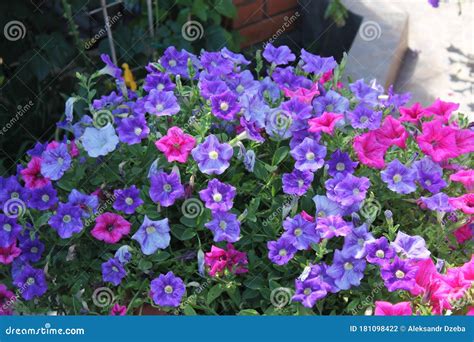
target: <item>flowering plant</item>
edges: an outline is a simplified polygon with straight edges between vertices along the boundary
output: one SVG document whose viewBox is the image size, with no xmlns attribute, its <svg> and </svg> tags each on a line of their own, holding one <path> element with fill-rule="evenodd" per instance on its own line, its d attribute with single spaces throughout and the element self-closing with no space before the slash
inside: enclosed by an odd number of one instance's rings
<svg viewBox="0 0 474 342">
<path fill-rule="evenodd" d="M 418 103 L 407 107 L 410 94 L 385 93 L 379 85 L 358 80 L 347 86 L 340 82 L 345 63 L 302 52 L 299 61 L 288 47 L 267 45 L 262 54 L 257 51 L 254 73 L 247 69 L 250 60 L 225 48 L 218 52 L 203 52 L 198 56 L 169 47 L 159 59 L 146 67 L 146 77 L 135 92 L 126 87 L 130 82 L 106 55 L 101 56 L 106 66 L 90 76 L 77 75 L 83 90 L 66 101 L 64 120 L 57 125 L 64 131 L 63 138 L 35 146 L 11 177 L 0 178 L 0 235 L 1 313 L 114 314 L 139 314 L 151 306 L 172 314 L 364 314 L 375 310 L 375 314 L 436 314 L 472 312 L 472 284 L 474 277 L 472 250 L 474 172 L 470 155 L 474 150 L 474 132 L 463 114 L 454 114 L 459 105 L 438 99 L 427 108 Z M 115 81 L 115 90 L 98 97 L 99 80 L 108 75 Z"/>
</svg>

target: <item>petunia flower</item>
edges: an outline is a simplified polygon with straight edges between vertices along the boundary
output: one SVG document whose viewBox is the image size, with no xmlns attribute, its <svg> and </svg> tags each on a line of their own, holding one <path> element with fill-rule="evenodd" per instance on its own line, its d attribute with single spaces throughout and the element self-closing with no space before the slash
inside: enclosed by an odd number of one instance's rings
<svg viewBox="0 0 474 342">
<path fill-rule="evenodd" d="M 14 293 L 11 291 L 9 291 L 6 285 L 0 283 L 0 316 L 8 315 L 12 315 L 13 313 L 13 307 L 12 305 L 8 305 L 8 303 L 13 303 L 16 301 L 16 297 Z"/>
<path fill-rule="evenodd" d="M 194 147 L 196 143 L 195 138 L 190 135 L 186 134 L 178 127 L 174 126 L 174 127 L 169 128 L 167 134 L 154 143 L 157 149 L 164 153 L 167 158 L 168 162 L 176 161 L 181 163 L 185 163 L 189 155 Z"/>
<path fill-rule="evenodd" d="M 120 241 L 124 235 L 129 234 L 131 225 L 131 223 L 126 220 L 121 216 L 117 214 L 107 212 L 100 215 L 96 218 L 96 223 L 94 227 L 91 231 L 92 236 L 98 240 L 100 240 L 110 244 L 114 244 Z"/>
<path fill-rule="evenodd" d="M 282 178 L 283 188 L 283 192 L 290 195 L 294 195 L 301 196 L 305 194 L 311 185 L 314 178 L 314 174 L 309 171 L 301 171 L 295 168 L 291 173 L 287 173 L 283 174 Z"/>
<path fill-rule="evenodd" d="M 212 179 L 208 184 L 207 188 L 199 192 L 201 200 L 205 202 L 205 206 L 213 211 L 227 211 L 231 209 L 233 205 L 233 201 L 236 194 L 236 188 L 228 184 L 220 182 L 218 179 Z"/>
<path fill-rule="evenodd" d="M 425 110 L 421 105 L 421 104 L 417 102 L 412 105 L 412 107 L 400 107 L 399 110 L 401 115 L 400 120 L 402 122 L 409 122 L 415 124 L 417 124 L 425 114 Z"/>
<path fill-rule="evenodd" d="M 16 246 L 16 241 L 10 245 L 4 248 L 0 247 L 0 264 L 8 265 L 8 264 L 12 263 L 14 259 L 18 257 L 22 252 L 22 250 Z"/>
<path fill-rule="evenodd" d="M 406 147 L 406 141 L 408 137 L 408 133 L 399 120 L 396 119 L 389 115 L 384 120 L 381 127 L 375 131 L 375 135 L 377 139 L 377 141 L 384 145 L 389 146 L 395 145 L 403 149 L 407 148 Z"/>
<path fill-rule="evenodd" d="M 150 286 L 150 296 L 156 305 L 163 306 L 178 307 L 185 292 L 186 288 L 184 283 L 181 278 L 175 276 L 173 272 L 170 271 L 166 274 L 161 274 L 156 278 L 151 281 Z"/>
<path fill-rule="evenodd" d="M 352 229 L 349 234 L 345 235 L 344 241 L 343 250 L 346 255 L 350 255 L 357 259 L 360 259 L 365 257 L 367 253 L 366 245 L 374 240 L 372 233 L 370 233 L 368 225 L 365 223 L 357 227 Z"/>
<path fill-rule="evenodd" d="M 127 275 L 127 273 L 121 262 L 115 258 L 111 258 L 106 262 L 102 263 L 102 278 L 104 282 L 109 282 L 116 286 L 117 286 L 121 283 L 123 278 Z"/>
<path fill-rule="evenodd" d="M 383 169 L 385 165 L 384 157 L 387 150 L 388 146 L 383 144 L 378 141 L 374 132 L 373 131 L 355 137 L 353 143 L 353 147 L 355 151 L 360 162 L 366 166 L 378 169 Z"/>
<path fill-rule="evenodd" d="M 301 49 L 301 58 L 302 68 L 306 73 L 323 74 L 334 69 L 337 65 L 337 63 L 333 57 L 323 57 L 312 54 L 308 52 L 304 49 Z"/>
<path fill-rule="evenodd" d="M 449 212 L 453 211 L 453 207 L 450 205 L 449 200 L 449 196 L 441 192 L 438 193 L 430 197 L 422 197 L 420 198 L 423 203 L 427 206 L 427 208 L 433 211 L 442 212 Z"/>
<path fill-rule="evenodd" d="M 25 187 L 32 189 L 40 188 L 50 184 L 50 180 L 41 174 L 41 167 L 42 159 L 39 157 L 32 157 L 26 168 L 20 171 L 20 173 L 25 183 Z"/>
<path fill-rule="evenodd" d="M 161 171 L 156 174 L 152 175 L 150 179 L 150 184 L 151 182 L 149 193 L 151 198 L 155 203 L 159 203 L 161 206 L 168 207 L 174 204 L 176 200 L 184 196 L 184 188 L 180 181 L 180 177 L 177 173 L 172 171 L 168 174 L 162 171 Z"/>
<path fill-rule="evenodd" d="M 405 260 L 398 258 L 400 257 L 395 256 L 393 262 L 384 264 L 381 268 L 381 275 L 385 285 L 388 291 L 392 292 L 398 290 L 404 290 L 408 291 L 415 286 L 415 278 L 417 271 L 417 267 L 412 264 L 409 260 Z"/>
<path fill-rule="evenodd" d="M 313 108 L 316 116 L 321 116 L 325 112 L 335 113 L 339 113 L 344 114 L 349 108 L 349 100 L 343 96 L 333 90 L 329 90 L 323 95 L 319 96 L 313 100 Z"/>
<path fill-rule="evenodd" d="M 291 300 L 296 302 L 300 302 L 306 307 L 311 308 L 315 305 L 317 301 L 325 297 L 331 289 L 331 285 L 325 282 L 319 277 L 310 278 L 303 280 L 295 279 L 295 293 Z"/>
<path fill-rule="evenodd" d="M 417 173 L 416 175 L 418 183 L 426 190 L 430 191 L 432 193 L 438 193 L 442 189 L 447 186 L 446 182 L 443 178 L 443 171 L 442 167 L 438 164 L 432 161 L 430 157 L 425 157 L 420 160 L 414 162 L 413 166 Z"/>
<path fill-rule="evenodd" d="M 381 123 L 382 115 L 382 111 L 375 111 L 367 107 L 367 104 L 361 103 L 354 108 L 354 110 L 348 112 L 348 118 L 350 119 L 352 127 L 360 129 L 365 129 L 374 130 L 380 127 Z"/>
<path fill-rule="evenodd" d="M 281 265 L 287 264 L 294 256 L 297 251 L 296 247 L 293 244 L 294 240 L 291 238 L 285 237 L 281 237 L 276 241 L 267 241 L 267 247 L 269 251 L 268 256 L 269 258 L 274 264 Z"/>
<path fill-rule="evenodd" d="M 310 138 L 305 138 L 302 143 L 301 143 L 290 151 L 290 153 L 295 161 L 295 169 L 302 171 L 309 171 L 314 172 L 324 166 L 324 157 L 326 156 L 327 150 L 325 146 L 321 145 L 317 142 Z"/>
<path fill-rule="evenodd" d="M 53 229 L 57 231 L 58 235 L 63 239 L 71 238 L 73 234 L 81 232 L 84 226 L 82 220 L 81 212 L 77 210 L 77 208 L 71 204 L 67 203 L 60 203 L 56 212 L 48 221 L 48 223 Z"/>
<path fill-rule="evenodd" d="M 215 242 L 225 241 L 230 242 L 237 242 L 240 238 L 240 223 L 236 215 L 228 212 L 216 211 L 212 213 L 212 220 L 204 225 L 204 226 L 213 232 Z"/>
<path fill-rule="evenodd" d="M 352 225 L 343 220 L 342 216 L 336 215 L 331 215 L 323 217 L 318 217 L 316 229 L 320 234 L 322 239 L 329 239 L 340 236 L 345 236 L 350 233 L 352 229 Z"/>
<path fill-rule="evenodd" d="M 230 121 L 235 119 L 236 115 L 240 110 L 241 108 L 234 93 L 230 91 L 225 92 L 217 95 L 211 96 L 211 111 L 213 115 L 220 119 Z"/>
<path fill-rule="evenodd" d="M 305 220 L 302 215 L 298 214 L 292 218 L 288 217 L 284 220 L 283 224 L 284 232 L 281 237 L 287 237 L 294 240 L 293 245 L 299 250 L 305 250 L 311 247 L 312 244 L 316 244 L 320 241 L 320 237 L 316 229 L 316 225 L 312 222 Z"/>
<path fill-rule="evenodd" d="M 465 188 L 468 192 L 474 192 L 474 169 L 468 169 L 466 170 L 461 170 L 451 175 L 449 179 L 453 182 L 457 182 L 462 183 Z"/>
<path fill-rule="evenodd" d="M 56 147 L 52 148 L 47 148 L 43 153 L 41 157 L 41 174 L 46 178 L 53 180 L 59 180 L 70 167 L 71 165 L 72 159 L 70 155 L 66 144 L 60 143 Z"/>
<path fill-rule="evenodd" d="M 80 139 L 81 142 L 90 157 L 95 158 L 100 156 L 104 156 L 115 150 L 119 142 L 119 138 L 116 134 L 114 127 L 109 123 L 107 125 L 101 128 L 87 127 L 84 132 Z"/>
<path fill-rule="evenodd" d="M 449 102 L 445 102 L 437 98 L 434 103 L 430 106 L 425 108 L 424 112 L 425 112 L 425 116 L 434 115 L 436 120 L 437 118 L 441 119 L 443 122 L 447 123 L 451 117 L 452 113 L 459 108 L 460 105 L 456 103 Z"/>
<path fill-rule="evenodd" d="M 198 164 L 200 171 L 209 175 L 215 174 L 220 175 L 228 168 L 230 164 L 229 162 L 233 154 L 233 149 L 228 143 L 220 143 L 216 136 L 210 134 L 204 141 L 192 150 L 192 155 L 194 159 Z"/>
<path fill-rule="evenodd" d="M 105 54 L 101 54 L 100 57 L 102 61 L 106 64 L 100 71 L 99 69 L 99 74 L 104 75 L 106 74 L 111 76 L 117 79 L 122 79 L 122 70 L 113 63 L 109 55 Z"/>
<path fill-rule="evenodd" d="M 223 275 L 226 270 L 234 274 L 240 274 L 248 272 L 247 266 L 248 262 L 247 258 L 246 253 L 236 250 L 232 244 L 228 242 L 227 246 L 227 250 L 214 246 L 211 247 L 211 251 L 205 254 L 204 258 L 205 264 L 208 268 L 210 276 Z"/>
<path fill-rule="evenodd" d="M 11 218 L 3 214 L 0 214 L 0 248 L 6 248 L 15 243 L 19 234 L 22 230 L 22 226 L 16 222 L 16 218 Z"/>
<path fill-rule="evenodd" d="M 420 148 L 424 153 L 432 158 L 435 162 L 439 162 L 457 157 L 460 153 L 456 141 L 456 131 L 454 128 L 447 126 L 443 126 L 442 122 L 438 120 L 436 120 L 429 122 L 424 122 L 422 125 L 422 134 L 417 136 L 416 140 Z"/>
<path fill-rule="evenodd" d="M 34 189 L 31 190 L 29 199 L 28 200 L 28 206 L 34 209 L 42 211 L 48 210 L 53 208 L 58 202 L 57 192 L 50 183 L 43 187 Z"/>
<path fill-rule="evenodd" d="M 456 209 L 461 211 L 468 215 L 474 215 L 474 193 L 469 193 L 458 197 L 454 197 L 449 199 L 449 204 Z"/>
<path fill-rule="evenodd" d="M 180 107 L 176 97 L 171 91 L 169 92 L 159 91 L 155 89 L 152 89 L 145 99 L 144 105 L 144 109 L 149 113 L 153 115 L 162 116 L 170 116 L 176 114 L 180 111 Z"/>
<path fill-rule="evenodd" d="M 327 273 L 330 277 L 334 279 L 334 282 L 337 287 L 342 290 L 347 290 L 353 286 L 359 286 L 361 280 L 364 276 L 364 272 L 366 265 L 365 260 L 361 259 L 356 259 L 351 255 L 347 253 L 343 250 L 335 250 L 334 255 L 333 264 L 327 269 Z"/>
<path fill-rule="evenodd" d="M 22 270 L 13 280 L 14 285 L 21 290 L 22 288 L 21 295 L 25 300 L 31 300 L 36 297 L 40 297 L 47 291 L 48 287 L 44 271 L 41 269 L 36 269 L 28 265 L 26 265 Z"/>
<path fill-rule="evenodd" d="M 132 239 L 137 241 L 140 244 L 143 254 L 147 255 L 151 255 L 159 249 L 164 249 L 168 247 L 171 239 L 170 234 L 170 230 L 169 223 L 167 218 L 161 220 L 155 221 L 151 220 L 145 215 L 143 223 L 137 231 L 132 237 Z"/>
<path fill-rule="evenodd" d="M 353 174 L 354 171 L 358 164 L 358 162 L 353 162 L 350 157 L 348 153 L 343 152 L 338 148 L 331 156 L 330 160 L 328 162 L 328 174 L 333 177 L 340 173 L 344 175 L 349 174 Z"/>
<path fill-rule="evenodd" d="M 146 119 L 143 115 L 139 115 L 122 119 L 119 123 L 117 129 L 120 141 L 130 145 L 137 144 L 141 142 L 144 139 L 148 137 L 150 130 L 146 123 Z"/>
<path fill-rule="evenodd" d="M 265 59 L 270 63 L 277 65 L 284 65 L 295 60 L 296 58 L 294 54 L 291 51 L 288 46 L 283 46 L 275 47 L 272 43 L 267 43 L 262 54 Z"/>
<path fill-rule="evenodd" d="M 403 256 L 403 257 L 411 259 L 418 260 L 429 258 L 431 253 L 426 247 L 426 243 L 424 239 L 420 236 L 411 236 L 403 232 L 398 231 L 396 238 L 391 244 L 392 247 L 394 247 L 395 251 Z"/>
<path fill-rule="evenodd" d="M 388 302 L 382 301 L 376 301 L 375 304 L 375 312 L 374 312 L 376 316 L 410 316 L 413 314 L 410 302 L 400 302 L 396 304 L 392 304 Z"/>
<path fill-rule="evenodd" d="M 133 185 L 130 188 L 114 190 L 114 196 L 115 200 L 113 206 L 114 210 L 122 211 L 126 214 L 133 214 L 138 207 L 141 206 L 144 202 L 140 197 L 140 190 L 135 187 L 137 186 Z"/>
<path fill-rule="evenodd" d="M 111 310 L 110 315 L 115 316 L 125 316 L 127 311 L 127 307 L 125 306 L 123 306 L 117 303 L 115 303 Z"/>
<path fill-rule="evenodd" d="M 416 191 L 415 176 L 416 178 L 416 171 L 403 165 L 398 159 L 395 159 L 391 162 L 390 162 L 385 170 L 381 172 L 381 176 L 382 180 L 386 183 L 389 189 L 395 192 L 402 194 L 408 194 Z"/>
<path fill-rule="evenodd" d="M 344 118 L 344 115 L 330 112 L 325 112 L 319 117 L 313 118 L 308 121 L 309 125 L 309 132 L 323 132 L 332 135 L 335 126 L 338 122 Z"/>
<path fill-rule="evenodd" d="M 391 261 L 391 260 L 395 255 L 395 250 L 390 245 L 386 237 L 381 237 L 381 238 L 367 242 L 365 245 L 366 254 L 366 258 L 369 263 L 376 264 L 382 267 L 386 263 Z"/>
</svg>

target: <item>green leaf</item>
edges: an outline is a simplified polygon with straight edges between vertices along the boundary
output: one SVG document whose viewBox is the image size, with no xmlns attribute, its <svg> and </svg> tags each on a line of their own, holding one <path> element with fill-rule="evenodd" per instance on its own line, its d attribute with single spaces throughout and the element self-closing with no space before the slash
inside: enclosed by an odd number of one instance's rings
<svg viewBox="0 0 474 342">
<path fill-rule="evenodd" d="M 184 314 L 187 316 L 192 316 L 197 315 L 197 314 L 193 307 L 189 305 L 186 305 L 183 310 Z"/>
<path fill-rule="evenodd" d="M 238 312 L 237 315 L 248 316 L 258 316 L 260 315 L 256 310 L 252 309 L 245 309 Z"/>
<path fill-rule="evenodd" d="M 195 228 L 186 228 L 185 226 L 181 225 L 174 225 L 171 229 L 171 233 L 177 238 L 182 241 L 188 240 L 194 237 L 196 234 Z"/>
<path fill-rule="evenodd" d="M 138 268 L 143 271 L 147 271 L 152 268 L 153 263 L 147 260 L 143 259 L 139 262 Z"/>
<path fill-rule="evenodd" d="M 204 2 L 203 0 L 196 0 L 193 2 L 192 11 L 191 9 L 192 14 L 196 15 L 199 19 L 203 21 L 207 21 L 208 15 L 207 16 L 208 11 L 208 7 Z"/>
<path fill-rule="evenodd" d="M 209 305 L 216 299 L 220 296 L 223 291 L 222 285 L 220 284 L 216 284 L 218 285 L 215 285 L 209 290 L 206 301 L 207 305 Z"/>
<path fill-rule="evenodd" d="M 286 146 L 282 146 L 275 151 L 272 161 L 272 165 L 278 165 L 288 156 L 290 149 L 290 148 Z"/>
<path fill-rule="evenodd" d="M 215 10 L 222 15 L 231 18 L 235 17 L 237 12 L 235 7 L 232 2 L 232 0 L 219 0 L 215 7 Z"/>
</svg>

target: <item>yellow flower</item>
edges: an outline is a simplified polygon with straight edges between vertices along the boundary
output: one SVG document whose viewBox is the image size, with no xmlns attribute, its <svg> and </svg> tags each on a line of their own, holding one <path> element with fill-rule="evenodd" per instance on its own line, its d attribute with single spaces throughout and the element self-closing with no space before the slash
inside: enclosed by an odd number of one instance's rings
<svg viewBox="0 0 474 342">
<path fill-rule="evenodd" d="M 124 78 L 126 86 L 130 88 L 130 89 L 134 91 L 137 89 L 137 85 L 134 79 L 134 77 L 131 70 L 130 69 L 128 64 L 123 62 L 122 67 L 124 71 Z"/>
</svg>

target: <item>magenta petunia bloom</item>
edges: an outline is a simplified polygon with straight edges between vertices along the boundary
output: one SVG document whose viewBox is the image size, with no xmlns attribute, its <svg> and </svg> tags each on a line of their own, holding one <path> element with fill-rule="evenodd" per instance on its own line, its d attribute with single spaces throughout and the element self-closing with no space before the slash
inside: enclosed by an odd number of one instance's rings
<svg viewBox="0 0 474 342">
<path fill-rule="evenodd" d="M 338 114 L 330 112 L 325 112 L 319 117 L 308 120 L 309 127 L 309 132 L 323 132 L 332 135 L 334 128 L 338 122 L 344 118 L 344 114 Z"/>
<path fill-rule="evenodd" d="M 375 316 L 410 316 L 413 314 L 410 302 L 401 302 L 396 304 L 392 304 L 388 302 L 382 301 L 375 301 Z"/>
<path fill-rule="evenodd" d="M 19 256 L 22 252 L 22 250 L 16 246 L 16 241 L 10 245 L 4 248 L 0 248 L 0 264 L 2 264 L 6 265 L 12 263 L 15 258 Z"/>
<path fill-rule="evenodd" d="M 415 124 L 417 124 L 421 119 L 424 116 L 425 112 L 424 108 L 422 107 L 420 103 L 416 103 L 411 107 L 400 107 L 399 110 L 401 115 L 400 120 L 402 122 L 409 122 Z"/>
<path fill-rule="evenodd" d="M 49 179 L 45 177 L 41 174 L 41 165 L 42 161 L 40 157 L 32 157 L 32 158 L 25 169 L 21 170 L 20 174 L 25 182 L 25 187 L 32 189 L 41 188 L 51 183 Z"/>
<path fill-rule="evenodd" d="M 186 134 L 178 127 L 175 126 L 168 129 L 167 135 L 164 136 L 155 142 L 155 147 L 166 155 L 168 162 L 176 161 L 181 163 L 185 163 L 191 151 L 194 147 L 196 143 L 195 138 L 190 135 Z"/>
<path fill-rule="evenodd" d="M 439 162 L 457 157 L 460 153 L 456 141 L 456 131 L 454 128 L 447 126 L 443 126 L 442 122 L 438 120 L 436 120 L 429 122 L 424 122 L 422 126 L 422 134 L 417 136 L 416 140 L 420 148 L 424 153 L 432 158 L 435 162 Z"/>
<path fill-rule="evenodd" d="M 474 215 L 474 193 L 469 193 L 458 197 L 450 198 L 449 201 L 452 207 L 461 211 L 468 215 Z"/>
<path fill-rule="evenodd" d="M 232 273 L 236 274 L 240 274 L 248 272 L 247 266 L 248 262 L 247 258 L 246 253 L 236 250 L 232 244 L 228 242 L 227 246 L 227 250 L 222 249 L 218 247 L 214 246 L 211 247 L 211 251 L 205 254 L 205 264 L 209 270 L 209 274 L 213 277 L 217 275 L 223 275 L 226 270 Z"/>
<path fill-rule="evenodd" d="M 360 162 L 366 166 L 378 169 L 383 169 L 385 165 L 384 157 L 387 150 L 388 146 L 381 143 L 377 140 L 375 132 L 372 131 L 358 136 L 354 137 L 353 147 Z"/>
<path fill-rule="evenodd" d="M 122 316 L 126 315 L 127 309 L 127 307 L 125 306 L 123 306 L 117 303 L 115 303 L 111 310 L 110 315 L 115 316 Z"/>
<path fill-rule="evenodd" d="M 199 192 L 201 200 L 205 202 L 206 207 L 213 211 L 227 211 L 231 209 L 233 205 L 233 201 L 236 194 L 236 188 L 228 184 L 223 183 L 216 179 L 212 179 L 208 184 L 207 188 Z"/>
<path fill-rule="evenodd" d="M 408 133 L 400 121 L 396 119 L 389 115 L 384 120 L 381 127 L 375 131 L 375 136 L 377 137 L 377 141 L 384 145 L 389 146 L 395 145 L 403 149 L 406 148 L 406 141 L 408 137 Z"/>
<path fill-rule="evenodd" d="M 456 103 L 450 102 L 445 102 L 437 98 L 434 103 L 430 106 L 425 108 L 425 115 L 427 116 L 434 115 L 435 119 L 440 119 L 444 122 L 446 123 L 448 122 L 450 118 L 452 113 L 459 108 L 460 105 Z"/>
<path fill-rule="evenodd" d="M 241 108 L 237 100 L 237 96 L 229 90 L 221 94 L 212 96 L 211 99 L 211 109 L 213 115 L 220 119 L 230 121 L 235 119 L 236 115 L 240 110 Z"/>
<path fill-rule="evenodd" d="M 184 196 L 184 188 L 180 181 L 180 177 L 177 173 L 172 171 L 168 174 L 162 171 L 158 172 L 158 173 L 151 176 L 150 181 L 151 184 L 149 192 L 151 198 L 155 203 L 159 203 L 161 206 L 168 207 L 174 204 L 176 200 Z"/>
<path fill-rule="evenodd" d="M 12 315 L 13 313 L 13 304 L 17 299 L 14 293 L 8 290 L 8 289 L 5 285 L 0 283 L 0 316 L 7 315 Z"/>
<path fill-rule="evenodd" d="M 404 290 L 408 291 L 414 287 L 416 283 L 415 278 L 417 271 L 417 267 L 412 264 L 410 260 L 405 260 L 401 259 L 396 255 L 392 263 L 387 263 L 381 267 L 381 275 L 385 285 L 388 291 L 392 292 L 398 290 Z"/>
<path fill-rule="evenodd" d="M 96 223 L 94 227 L 91 231 L 92 236 L 98 240 L 100 240 L 110 244 L 114 244 L 120 241 L 123 236 L 129 234 L 131 226 L 131 223 L 126 220 L 121 216 L 117 214 L 107 212 L 100 215 L 96 218 Z"/>
<path fill-rule="evenodd" d="M 215 242 L 225 241 L 230 242 L 237 242 L 240 238 L 240 223 L 238 220 L 236 215 L 228 212 L 215 211 L 212 215 L 212 220 L 204 225 L 213 232 Z"/>
<path fill-rule="evenodd" d="M 204 141 L 195 148 L 191 152 L 194 159 L 198 164 L 200 171 L 209 175 L 215 174 L 220 175 L 229 167 L 233 152 L 232 147 L 226 143 L 220 143 L 216 136 L 210 134 Z"/>
<path fill-rule="evenodd" d="M 150 296 L 156 305 L 163 306 L 178 307 L 185 292 L 186 288 L 184 283 L 181 278 L 174 275 L 170 270 L 166 275 L 161 274 L 156 278 L 151 281 L 150 286 Z"/>
<path fill-rule="evenodd" d="M 457 182 L 462 183 L 468 192 L 474 192 L 474 169 L 468 169 L 466 170 L 462 170 L 455 173 L 450 176 L 450 180 L 454 182 Z"/>
</svg>

